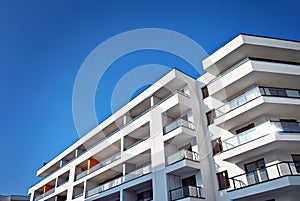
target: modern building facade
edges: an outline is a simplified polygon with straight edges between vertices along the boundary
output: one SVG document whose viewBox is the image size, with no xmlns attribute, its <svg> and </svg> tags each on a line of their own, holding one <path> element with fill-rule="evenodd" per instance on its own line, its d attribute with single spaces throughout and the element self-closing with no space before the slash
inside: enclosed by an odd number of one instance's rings
<svg viewBox="0 0 300 201">
<path fill-rule="evenodd" d="M 300 122 L 300 42 L 241 34 L 226 44 L 202 62 L 206 73 L 197 79 L 191 77 L 175 69 L 171 71 L 111 116 L 37 171 L 37 176 L 44 178 L 28 190 L 32 201 L 96 200 L 101 201 L 144 201 L 148 200 L 163 201 L 194 201 L 198 200 L 217 201 L 237 200 L 242 201 L 254 200 L 261 201 L 300 201 Z"/>
</svg>

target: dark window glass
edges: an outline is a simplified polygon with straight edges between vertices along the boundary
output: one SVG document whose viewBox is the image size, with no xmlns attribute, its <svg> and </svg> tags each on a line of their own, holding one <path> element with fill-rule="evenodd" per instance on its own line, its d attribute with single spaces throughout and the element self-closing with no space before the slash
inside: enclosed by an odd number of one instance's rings
<svg viewBox="0 0 300 201">
<path fill-rule="evenodd" d="M 219 187 L 220 190 L 225 189 L 230 187 L 229 179 L 228 176 L 228 172 L 226 171 L 222 171 L 224 172 L 220 172 L 216 174 L 217 176 Z"/>
<path fill-rule="evenodd" d="M 223 151 L 222 143 L 221 138 L 218 138 L 212 141 L 211 142 L 213 151 L 213 155 L 214 155 Z"/>
<path fill-rule="evenodd" d="M 211 111 L 210 111 L 206 113 L 207 123 L 209 125 L 213 123 L 214 117 L 214 113 L 215 115 L 214 110 L 213 110 Z"/>
<path fill-rule="evenodd" d="M 194 174 L 193 176 L 186 178 L 182 179 L 182 186 L 196 186 L 196 178 Z"/>
<path fill-rule="evenodd" d="M 298 122 L 296 121 L 298 120 L 292 119 L 280 119 L 280 122 L 283 132 L 287 132 L 296 133 L 300 132 L 300 123 Z"/>
<path fill-rule="evenodd" d="M 295 165 L 295 166 L 297 173 L 300 173 L 300 154 L 292 154 L 292 158 Z"/>
<path fill-rule="evenodd" d="M 276 96 L 281 96 L 286 97 L 287 95 L 285 90 L 283 89 L 273 88 L 269 88 L 269 91 L 271 95 Z"/>
<path fill-rule="evenodd" d="M 209 96 L 209 94 L 207 86 L 203 86 L 205 87 L 202 87 L 201 92 L 202 90 L 202 97 L 203 99 Z"/>
</svg>

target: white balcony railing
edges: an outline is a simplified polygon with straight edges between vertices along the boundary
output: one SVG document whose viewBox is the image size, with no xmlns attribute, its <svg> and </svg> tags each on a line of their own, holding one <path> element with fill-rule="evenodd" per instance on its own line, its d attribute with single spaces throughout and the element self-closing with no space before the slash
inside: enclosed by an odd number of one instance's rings
<svg viewBox="0 0 300 201">
<path fill-rule="evenodd" d="M 91 190 L 87 191 L 86 196 L 89 197 L 102 192 L 106 190 L 108 190 L 112 188 L 120 185 L 124 183 L 132 180 L 147 174 L 151 172 L 151 165 L 148 165 L 144 167 L 127 174 L 123 176 L 108 182 L 97 187 Z"/>
</svg>

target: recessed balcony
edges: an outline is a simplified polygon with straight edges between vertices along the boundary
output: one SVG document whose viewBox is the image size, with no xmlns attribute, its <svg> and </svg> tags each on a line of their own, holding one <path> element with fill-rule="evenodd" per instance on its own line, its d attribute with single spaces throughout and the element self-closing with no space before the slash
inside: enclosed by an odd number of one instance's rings
<svg viewBox="0 0 300 201">
<path fill-rule="evenodd" d="M 242 198 L 251 196 L 271 194 L 275 192 L 280 189 L 284 189 L 287 190 L 296 186 L 300 187 L 300 171 L 298 162 L 279 162 L 274 164 L 273 164 L 261 169 L 258 169 L 255 171 L 242 174 L 229 178 L 230 183 L 230 187 L 228 190 L 228 194 L 231 200 L 238 200 Z"/>
<path fill-rule="evenodd" d="M 95 171 L 101 168 L 106 166 L 111 163 L 117 160 L 121 157 L 121 153 L 119 152 L 102 161 L 93 166 L 87 170 L 86 170 L 82 172 L 77 175 L 76 176 L 76 180 L 78 180 Z"/>
<path fill-rule="evenodd" d="M 186 150 L 182 150 L 178 151 L 178 152 L 167 157 L 167 165 L 171 165 L 182 160 L 189 160 L 199 162 L 199 157 L 198 153 Z"/>
<path fill-rule="evenodd" d="M 226 103 L 220 107 L 215 110 L 215 115 L 214 124 L 228 130 L 236 126 L 241 125 L 250 120 L 262 115 L 267 114 L 277 116 L 281 116 L 285 115 L 291 118 L 297 118 L 300 111 L 300 93 L 298 89 L 284 89 L 280 88 L 260 87 L 256 87 L 238 97 Z"/>
<path fill-rule="evenodd" d="M 186 144 L 192 140 L 194 137 L 195 139 L 195 127 L 194 123 L 180 118 L 165 126 L 163 129 L 163 132 L 165 136 L 165 140 L 168 144 L 172 144 L 178 146 L 178 147 L 182 145 Z"/>
<path fill-rule="evenodd" d="M 88 191 L 87 190 L 86 197 L 90 197 L 94 195 L 98 194 L 104 191 L 108 190 L 112 188 L 120 185 L 126 182 L 128 182 L 135 179 L 147 174 L 149 174 L 151 171 L 151 165 L 148 165 L 146 166 L 131 172 L 125 175 L 113 180 L 103 184 L 95 188 Z"/>
</svg>

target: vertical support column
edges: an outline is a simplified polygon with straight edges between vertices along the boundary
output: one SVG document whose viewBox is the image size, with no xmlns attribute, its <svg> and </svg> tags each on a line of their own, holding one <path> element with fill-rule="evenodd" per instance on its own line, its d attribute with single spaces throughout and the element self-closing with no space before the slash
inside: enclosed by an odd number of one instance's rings
<svg viewBox="0 0 300 201">
<path fill-rule="evenodd" d="M 165 165 L 165 156 L 163 136 L 163 125 L 162 114 L 164 111 L 164 109 L 159 107 L 155 107 L 152 111 L 151 109 L 150 118 L 150 137 L 152 138 L 151 157 L 152 168 L 153 180 L 152 184 L 153 192 L 153 200 L 160 201 L 164 201 L 168 200 L 168 193 L 167 186 L 166 175 L 164 171 Z"/>
<path fill-rule="evenodd" d="M 35 192 L 32 192 L 30 195 L 30 201 L 34 201 L 34 196 Z"/>
<path fill-rule="evenodd" d="M 75 179 L 75 166 L 74 166 L 70 169 L 69 176 L 69 181 L 74 181 Z M 72 200 L 73 194 L 73 187 L 71 184 L 68 188 L 67 195 L 67 200 Z"/>
<path fill-rule="evenodd" d="M 123 118 L 123 125 L 125 125 L 132 120 L 132 117 L 128 115 L 125 115 Z"/>
<path fill-rule="evenodd" d="M 151 108 L 153 106 L 160 101 L 160 99 L 154 96 L 153 95 L 150 99 L 151 104 Z"/>
</svg>

